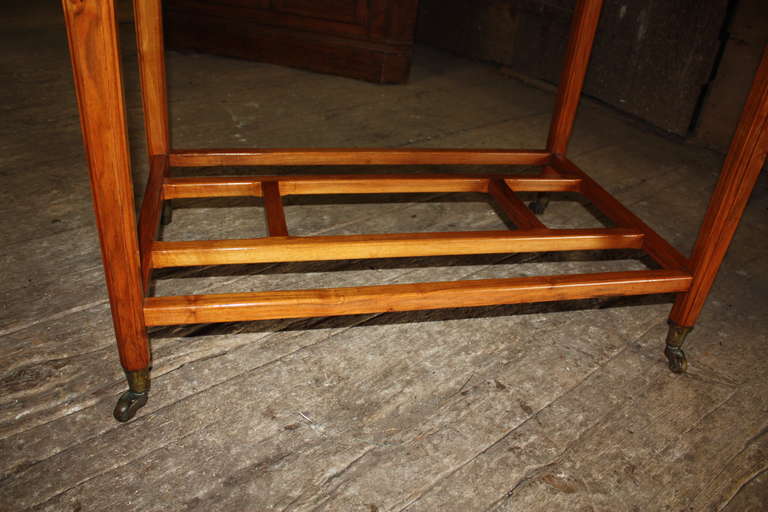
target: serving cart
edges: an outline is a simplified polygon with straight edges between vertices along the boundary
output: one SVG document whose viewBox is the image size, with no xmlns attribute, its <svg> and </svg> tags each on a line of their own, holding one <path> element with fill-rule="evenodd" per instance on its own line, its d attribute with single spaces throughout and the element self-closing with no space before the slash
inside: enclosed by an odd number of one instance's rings
<svg viewBox="0 0 768 512">
<path fill-rule="evenodd" d="M 118 350 L 129 388 L 119 399 L 113 415 L 120 421 L 127 421 L 147 402 L 150 383 L 148 326 L 339 315 L 583 299 L 594 297 L 676 293 L 665 350 L 671 371 L 684 373 L 687 362 L 682 346 L 698 317 L 766 157 L 768 143 L 768 52 L 763 57 L 691 257 L 682 254 L 607 192 L 566 156 L 603 0 L 578 0 L 546 148 L 538 149 L 182 149 L 170 147 L 161 10 L 161 0 L 134 0 L 141 86 L 151 172 L 136 223 L 114 0 L 62 0 L 107 284 Z M 546 276 L 228 294 L 153 297 L 148 293 L 153 269 L 188 266 L 453 255 L 620 249 L 641 249 L 655 261 L 659 269 Z M 298 237 L 290 235 L 281 200 L 290 195 L 327 194 L 429 193 L 439 192 L 487 192 L 518 229 L 495 231 Z M 257 196 L 263 198 L 269 235 L 251 239 L 196 241 L 159 241 L 160 220 L 174 198 Z M 465 165 L 489 165 L 489 174 L 294 175 L 241 177 L 174 177 L 170 168 L 236 166 L 362 166 Z M 548 229 L 536 215 L 544 212 L 550 192 L 579 192 L 616 225 L 599 229 Z M 542 171 L 535 176 L 502 172 L 513 166 L 540 166 Z M 527 205 L 516 195 L 520 192 L 537 192 L 535 203 Z"/>
</svg>

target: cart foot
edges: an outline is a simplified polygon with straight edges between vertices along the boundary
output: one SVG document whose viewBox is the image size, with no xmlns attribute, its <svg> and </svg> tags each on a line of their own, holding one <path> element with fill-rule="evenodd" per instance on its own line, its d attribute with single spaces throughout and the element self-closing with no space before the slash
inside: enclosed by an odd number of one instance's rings
<svg viewBox="0 0 768 512">
<path fill-rule="evenodd" d="M 682 346 L 688 334 L 692 331 L 693 327 L 686 327 L 680 326 L 669 320 L 669 329 L 666 341 L 666 345 L 664 353 L 668 360 L 670 370 L 675 373 L 685 373 L 687 369 L 687 360 L 684 352 Z"/>
<path fill-rule="evenodd" d="M 164 226 L 168 225 L 172 222 L 173 216 L 173 210 L 172 205 L 170 200 L 163 201 L 163 205 L 161 217 L 161 224 Z"/>
<path fill-rule="evenodd" d="M 113 413 L 116 420 L 122 422 L 126 422 L 133 418 L 138 410 L 146 404 L 148 400 L 148 392 L 141 393 L 137 393 L 130 391 L 126 391 L 119 398 Z"/>
<path fill-rule="evenodd" d="M 668 360 L 669 369 L 674 373 L 685 373 L 687 369 L 687 360 L 684 351 L 679 347 L 669 346 L 668 344 L 664 352 Z"/>
<path fill-rule="evenodd" d="M 549 205 L 550 199 L 550 193 L 537 193 L 536 199 L 529 204 L 529 209 L 534 213 L 539 215 L 544 213 Z"/>
<path fill-rule="evenodd" d="M 148 369 L 134 371 L 126 371 L 126 376 L 129 386 L 129 390 L 123 393 L 119 398 L 115 407 L 113 414 L 116 420 L 122 422 L 126 422 L 133 418 L 138 410 L 146 404 L 148 400 L 149 388 L 150 382 Z"/>
</svg>

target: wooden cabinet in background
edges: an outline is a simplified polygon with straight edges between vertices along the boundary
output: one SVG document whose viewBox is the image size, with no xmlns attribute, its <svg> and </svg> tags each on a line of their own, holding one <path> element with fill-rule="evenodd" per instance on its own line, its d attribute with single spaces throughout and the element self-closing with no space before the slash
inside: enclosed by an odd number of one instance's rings
<svg viewBox="0 0 768 512">
<path fill-rule="evenodd" d="M 166 45 L 171 49 L 198 51 L 255 60 L 383 83 L 402 83 L 408 79 L 418 0 L 165 0 Z"/>
</svg>

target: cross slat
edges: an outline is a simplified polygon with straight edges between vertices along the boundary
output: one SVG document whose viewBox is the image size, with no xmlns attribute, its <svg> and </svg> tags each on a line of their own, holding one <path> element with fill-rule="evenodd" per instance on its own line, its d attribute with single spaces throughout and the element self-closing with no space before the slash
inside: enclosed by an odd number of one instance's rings
<svg viewBox="0 0 768 512">
<path fill-rule="evenodd" d="M 484 193 L 488 191 L 488 184 L 491 179 L 501 179 L 514 191 L 526 192 L 579 191 L 581 179 L 572 177 L 500 176 L 475 176 L 439 174 L 413 175 L 399 175 L 395 174 L 375 175 L 321 175 L 237 177 L 190 177 L 166 179 L 163 186 L 164 197 L 168 199 L 218 197 L 262 196 L 261 183 L 265 181 L 278 181 L 281 195 L 397 193 L 426 193 L 475 192 Z"/>
<path fill-rule="evenodd" d="M 643 235 L 637 231 L 623 229 L 551 230 L 453 232 L 309 237 L 267 238 L 228 240 L 157 242 L 153 245 L 152 264 L 154 268 L 204 265 L 336 260 L 505 253 L 581 250 L 636 249 L 642 246 Z"/>
</svg>

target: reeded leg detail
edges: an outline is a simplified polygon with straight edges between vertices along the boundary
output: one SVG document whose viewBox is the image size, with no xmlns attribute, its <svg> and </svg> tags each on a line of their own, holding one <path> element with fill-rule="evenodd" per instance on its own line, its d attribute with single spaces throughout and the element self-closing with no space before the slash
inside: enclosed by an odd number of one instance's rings
<svg viewBox="0 0 768 512">
<path fill-rule="evenodd" d="M 666 345 L 664 353 L 668 360 L 670 370 L 675 373 L 685 373 L 687 369 L 687 360 L 684 352 L 682 346 L 687 336 L 693 329 L 693 327 L 687 327 L 679 326 L 670 320 L 669 325 L 669 329 L 666 341 Z"/>
<path fill-rule="evenodd" d="M 129 390 L 123 393 L 119 398 L 114 410 L 113 414 L 116 420 L 122 422 L 126 422 L 133 418 L 138 410 L 147 403 L 150 383 L 149 373 L 148 369 L 134 371 L 126 371 L 126 375 L 129 385 Z"/>
<path fill-rule="evenodd" d="M 536 194 L 536 199 L 530 203 L 529 202 L 529 207 L 532 212 L 539 215 L 544 213 L 549 204 L 550 200 L 550 193 L 546 192 L 540 192 Z"/>
<path fill-rule="evenodd" d="M 161 216 L 161 224 L 164 226 L 168 225 L 172 222 L 173 216 L 173 211 L 172 207 L 171 200 L 163 200 L 163 206 Z"/>
</svg>

